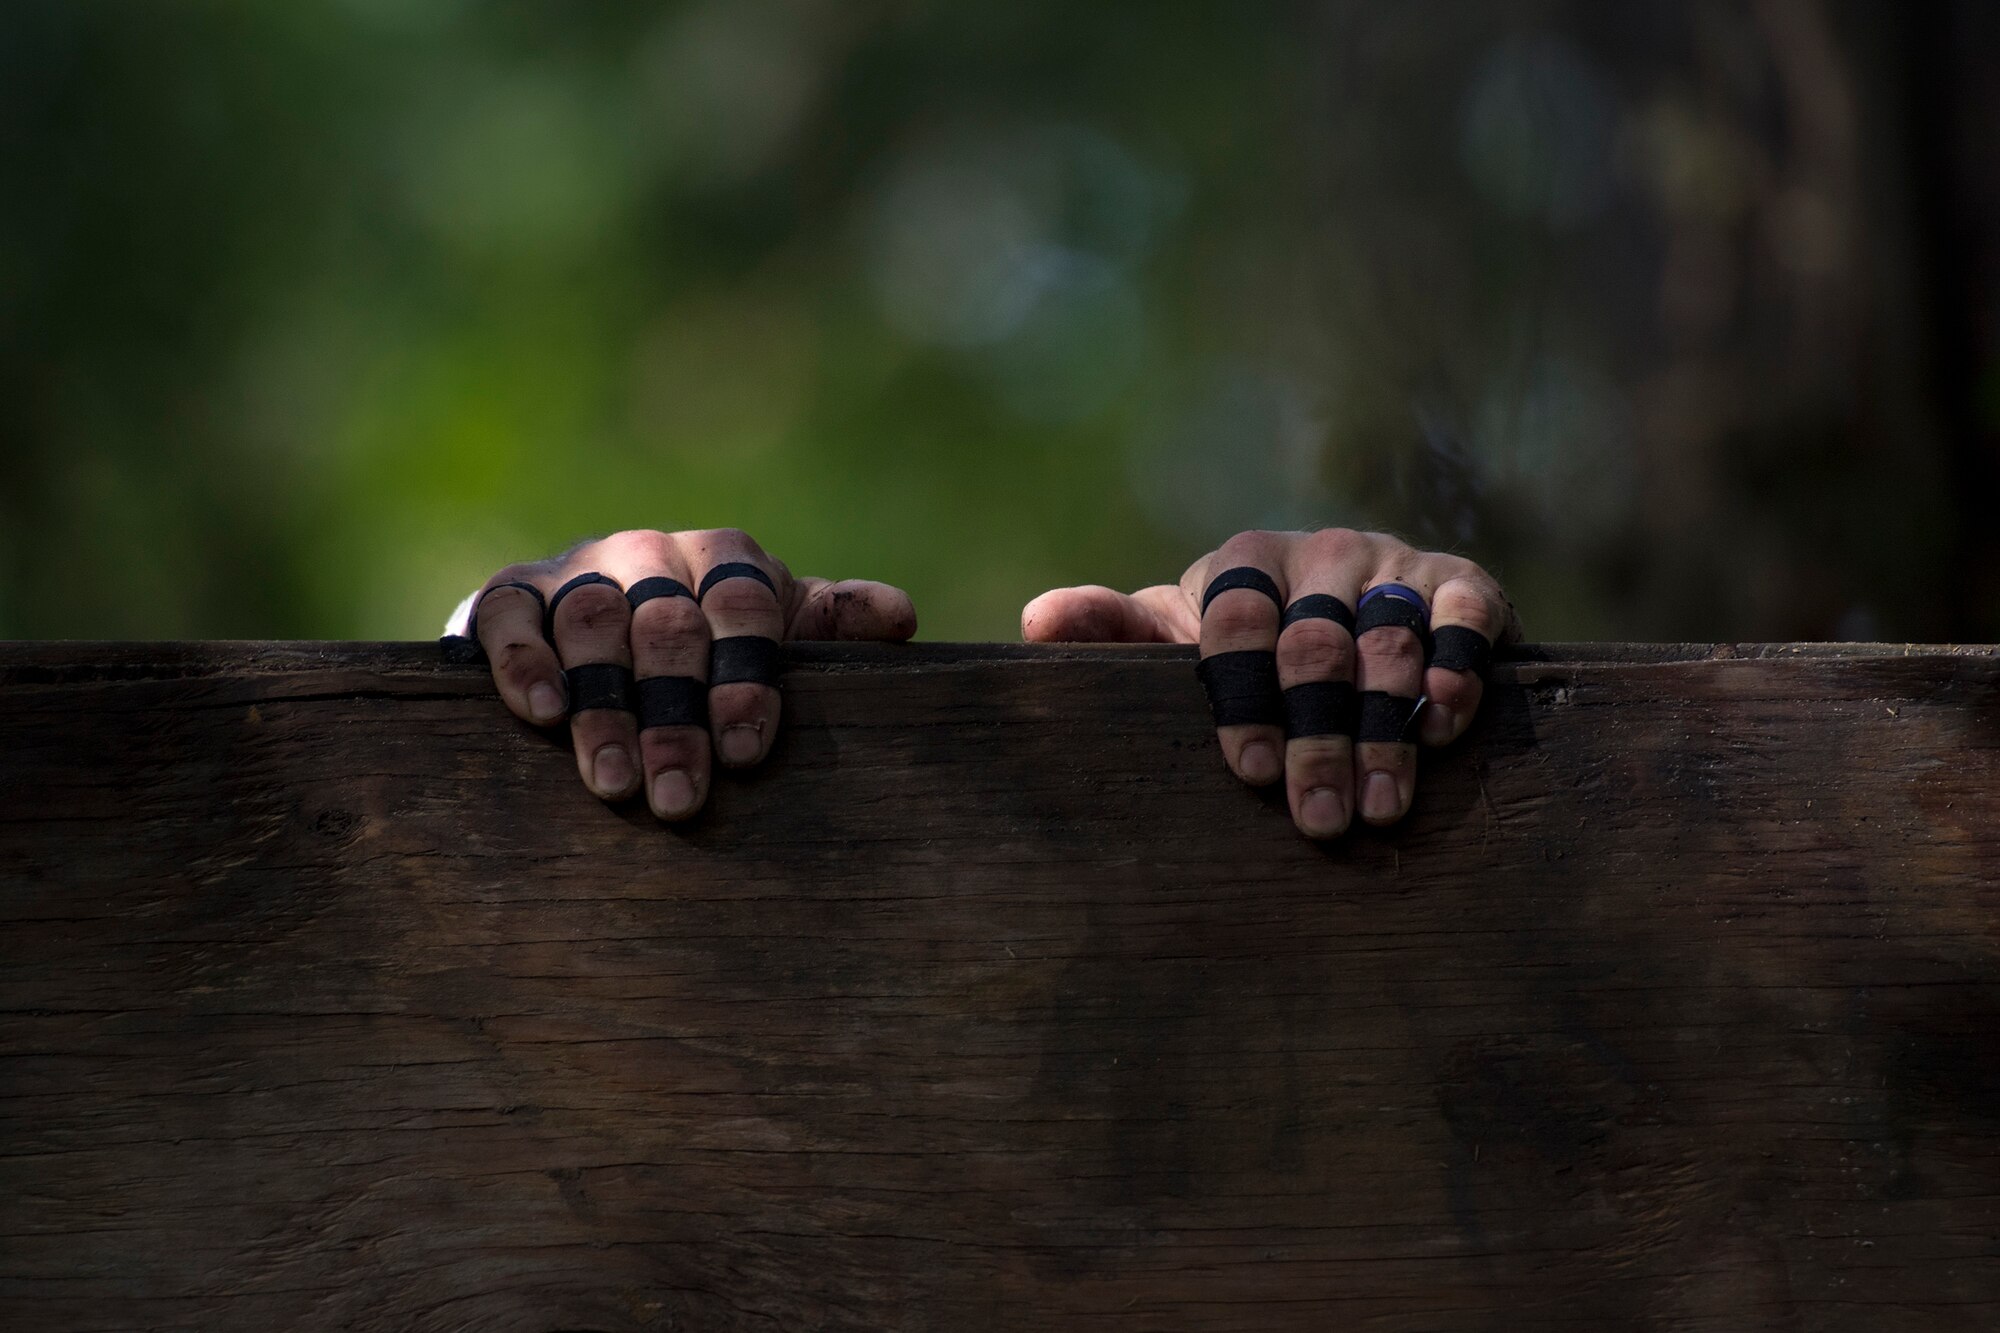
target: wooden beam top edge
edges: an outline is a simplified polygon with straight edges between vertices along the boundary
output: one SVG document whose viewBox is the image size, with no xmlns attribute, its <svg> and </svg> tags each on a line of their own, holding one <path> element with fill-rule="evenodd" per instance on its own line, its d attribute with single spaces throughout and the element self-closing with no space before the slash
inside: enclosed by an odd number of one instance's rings
<svg viewBox="0 0 2000 1333">
<path fill-rule="evenodd" d="M 0 686 L 335 670 L 425 674 L 448 678 L 484 675 L 482 664 L 447 662 L 434 641 L 79 641 L 0 642 Z M 1734 661 L 1936 659 L 2000 658 L 2000 646 L 1961 644 L 1830 643 L 1552 642 L 1514 645 L 1499 651 L 1498 664 L 1540 668 L 1637 666 Z M 819 673 L 852 670 L 931 670 L 1002 663 L 1041 666 L 1074 663 L 1173 663 L 1193 660 L 1195 650 L 1188 645 L 1046 644 L 934 642 L 901 644 L 796 642 L 784 647 L 790 667 Z"/>
</svg>

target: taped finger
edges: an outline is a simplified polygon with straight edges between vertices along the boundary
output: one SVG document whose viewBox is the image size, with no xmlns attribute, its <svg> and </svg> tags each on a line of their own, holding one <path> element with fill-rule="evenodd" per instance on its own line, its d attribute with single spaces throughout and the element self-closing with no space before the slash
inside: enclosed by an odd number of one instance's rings
<svg viewBox="0 0 2000 1333">
<path fill-rule="evenodd" d="M 1506 620 L 1497 600 L 1473 578 L 1457 577 L 1439 586 L 1433 604 L 1433 650 L 1424 682 L 1430 704 L 1420 722 L 1422 741 L 1433 746 L 1449 744 L 1463 734 L 1483 699 L 1484 679 L 1491 665 L 1493 644 Z"/>
<path fill-rule="evenodd" d="M 577 575 L 563 584 L 549 599 L 548 622 L 571 697 L 571 732 L 580 776 L 593 792 L 605 800 L 617 800 L 633 794 L 639 784 L 638 743 L 629 636 L 630 610 L 622 587 L 613 579 L 594 571 Z"/>
<path fill-rule="evenodd" d="M 775 578 L 761 563 L 743 557 L 753 552 L 726 548 L 715 554 L 736 557 L 718 559 L 701 572 L 696 594 L 711 630 L 708 676 L 709 721 L 716 752 L 726 764 L 736 767 L 750 766 L 764 759 L 774 738 L 782 704 L 777 686 L 782 665 L 777 637 L 784 632 L 784 620 Z"/>
<path fill-rule="evenodd" d="M 1239 777 L 1253 785 L 1266 785 L 1282 777 L 1285 713 L 1276 654 L 1279 613 L 1286 596 L 1272 572 L 1254 565 L 1236 565 L 1224 569 L 1207 583 L 1200 600 L 1200 638 L 1202 655 L 1195 671 L 1207 697 L 1225 757 Z"/>
<path fill-rule="evenodd" d="M 495 684 L 510 710 L 523 719 L 541 727 L 559 723 L 566 711 L 566 696 L 559 659 L 544 633 L 546 599 L 540 587 L 523 580 L 507 580 L 484 590 L 475 602 L 470 617 L 467 636 L 490 665 Z"/>
<path fill-rule="evenodd" d="M 680 820 L 694 815 L 705 801 L 711 769 L 707 703 L 710 632 L 694 591 L 679 579 L 662 573 L 646 573 L 628 589 L 641 760 L 648 803 L 654 814 L 664 820 Z"/>
<path fill-rule="evenodd" d="M 1370 824 L 1391 824 L 1406 812 L 1415 793 L 1417 720 L 1426 703 L 1422 693 L 1425 663 L 1429 646 L 1429 607 L 1421 591 L 1403 582 L 1385 582 L 1365 590 L 1356 606 L 1358 708 L 1355 760 L 1359 812 Z"/>
</svg>

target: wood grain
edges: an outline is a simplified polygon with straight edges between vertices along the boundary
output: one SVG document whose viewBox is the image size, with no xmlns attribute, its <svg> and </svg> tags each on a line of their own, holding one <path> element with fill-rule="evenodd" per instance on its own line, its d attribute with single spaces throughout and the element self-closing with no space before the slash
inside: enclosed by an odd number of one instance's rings
<svg viewBox="0 0 2000 1333">
<path fill-rule="evenodd" d="M 785 733 L 766 772 L 720 783 L 710 814 L 684 832 L 589 797 L 562 745 L 508 718 L 483 675 L 416 645 L 63 645 L 0 646 L 0 1328 L 29 1330 L 1612 1329 L 1958 1330 L 2000 1327 L 2000 662 L 1989 650 L 1681 646 L 1532 648 L 1496 668 L 1488 705 L 1467 742 L 1429 759 L 1407 824 L 1321 847 L 1294 834 L 1280 802 L 1237 786 L 1215 752 L 1185 649 L 814 648 L 790 655 Z"/>
</svg>

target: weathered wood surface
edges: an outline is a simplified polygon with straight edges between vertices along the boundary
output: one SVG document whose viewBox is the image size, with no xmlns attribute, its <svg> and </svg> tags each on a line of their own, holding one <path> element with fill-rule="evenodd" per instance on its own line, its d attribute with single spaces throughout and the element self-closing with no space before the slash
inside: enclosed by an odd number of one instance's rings
<svg viewBox="0 0 2000 1333">
<path fill-rule="evenodd" d="M 480 674 L 410 645 L 13 646 L 0 649 L 0 1319 L 6 1329 L 1144 1329 L 1995 1329 L 2000 1316 L 2000 660 L 1979 649 L 1540 649 L 1502 666 L 1475 734 L 1426 766 L 1414 816 L 1400 829 L 1316 847 L 1222 769 L 1181 649 L 818 648 L 792 656 L 786 733 L 766 773 L 720 784 L 711 814 L 683 833 L 588 797 L 560 744 L 511 721 Z"/>
</svg>

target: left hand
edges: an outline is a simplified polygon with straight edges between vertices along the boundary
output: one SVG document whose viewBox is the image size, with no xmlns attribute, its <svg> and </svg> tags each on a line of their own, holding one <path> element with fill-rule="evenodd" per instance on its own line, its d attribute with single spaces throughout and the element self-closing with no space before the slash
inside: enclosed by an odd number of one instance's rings
<svg viewBox="0 0 2000 1333">
<path fill-rule="evenodd" d="M 730 768 L 751 768 L 765 759 L 777 731 L 782 703 L 775 679 L 777 642 L 787 639 L 906 641 L 917 626 L 908 594 L 881 583 L 798 577 L 740 529 L 685 531 L 630 530 L 585 543 L 553 559 L 510 565 L 498 571 L 461 611 L 472 622 L 454 635 L 475 635 L 506 706 L 523 721 L 549 728 L 568 721 L 579 774 L 587 788 L 606 801 L 621 801 L 643 788 L 655 816 L 672 822 L 693 816 L 708 799 L 714 758 Z M 598 698 L 571 696 L 587 671 L 600 682 Z M 736 670 L 717 680 L 723 647 L 732 645 Z M 657 707 L 646 700 L 655 681 L 666 688 Z"/>
<path fill-rule="evenodd" d="M 1337 837 L 1357 812 L 1370 825 L 1392 825 L 1409 810 L 1414 794 L 1417 750 L 1409 731 L 1428 746 L 1446 746 L 1465 731 L 1482 700 L 1483 647 L 1521 637 L 1513 608 L 1492 576 L 1461 556 L 1420 552 L 1392 536 L 1339 528 L 1309 533 L 1252 531 L 1239 534 L 1190 566 L 1177 584 L 1152 586 L 1129 595 L 1093 585 L 1043 593 L 1023 610 L 1023 637 L 1036 642 L 1199 643 L 1226 761 L 1242 781 L 1261 787 L 1285 778 L 1294 824 L 1312 838 Z M 1244 570 L 1213 596 L 1204 613 L 1203 595 L 1219 574 Z M 1398 591 L 1379 591 L 1362 610 L 1363 597 L 1388 584 L 1423 598 L 1421 607 Z M 1440 662 L 1429 659 L 1433 634 L 1439 637 Z"/>
</svg>

